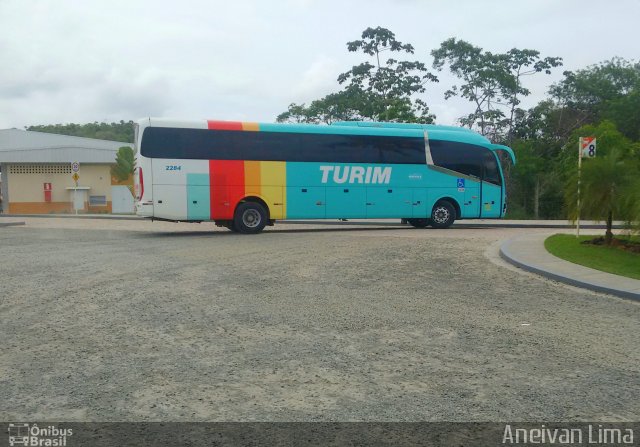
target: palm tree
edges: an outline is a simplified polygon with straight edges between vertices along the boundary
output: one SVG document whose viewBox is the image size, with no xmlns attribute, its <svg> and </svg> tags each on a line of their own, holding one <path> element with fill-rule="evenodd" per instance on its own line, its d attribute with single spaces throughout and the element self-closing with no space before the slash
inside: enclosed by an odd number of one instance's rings
<svg viewBox="0 0 640 447">
<path fill-rule="evenodd" d="M 640 201 L 640 180 L 637 163 L 631 157 L 622 155 L 626 152 L 616 147 L 609 149 L 607 154 L 591 159 L 583 160 L 582 167 L 580 193 L 580 216 L 606 222 L 605 244 L 610 245 L 613 239 L 612 227 L 614 219 L 632 222 L 638 218 L 637 211 Z M 577 173 L 570 179 L 567 191 L 567 201 L 571 220 L 575 222 L 578 216 L 577 199 Z"/>
</svg>

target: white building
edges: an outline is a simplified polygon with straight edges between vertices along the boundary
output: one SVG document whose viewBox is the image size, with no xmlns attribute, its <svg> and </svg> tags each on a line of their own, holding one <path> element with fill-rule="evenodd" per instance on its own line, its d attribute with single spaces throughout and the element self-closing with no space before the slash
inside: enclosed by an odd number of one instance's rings
<svg viewBox="0 0 640 447">
<path fill-rule="evenodd" d="M 128 187 L 112 180 L 110 171 L 115 162 L 117 152 L 120 147 L 133 145 L 125 143 L 13 129 L 0 130 L 0 160 L 2 208 L 4 213 L 19 214 L 67 213 L 75 212 L 92 213 L 133 212 L 133 199 Z M 79 166 L 77 183 L 73 178 L 72 163 L 77 162 Z"/>
</svg>

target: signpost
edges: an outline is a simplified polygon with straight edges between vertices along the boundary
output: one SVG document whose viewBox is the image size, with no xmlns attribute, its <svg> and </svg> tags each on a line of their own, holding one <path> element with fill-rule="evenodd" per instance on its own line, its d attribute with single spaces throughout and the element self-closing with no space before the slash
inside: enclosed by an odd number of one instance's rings
<svg viewBox="0 0 640 447">
<path fill-rule="evenodd" d="M 71 163 L 71 168 L 73 173 L 72 178 L 74 181 L 74 206 L 76 216 L 78 214 L 77 199 L 77 192 L 79 176 L 78 171 L 79 173 L 80 166 L 79 162 L 76 161 Z"/>
<path fill-rule="evenodd" d="M 595 158 L 596 154 L 596 137 L 580 137 L 579 142 L 578 174 L 577 201 L 577 210 L 576 237 L 579 237 L 580 233 L 580 215 L 581 207 L 580 202 L 581 170 L 582 158 Z"/>
</svg>

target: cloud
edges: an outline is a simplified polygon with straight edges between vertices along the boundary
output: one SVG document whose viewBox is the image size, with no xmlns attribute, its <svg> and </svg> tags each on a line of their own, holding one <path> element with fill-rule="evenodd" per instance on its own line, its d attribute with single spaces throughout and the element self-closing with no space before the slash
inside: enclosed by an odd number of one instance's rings
<svg viewBox="0 0 640 447">
<path fill-rule="evenodd" d="M 300 80 L 291 90 L 293 101 L 307 102 L 321 97 L 327 94 L 342 89 L 336 80 L 340 72 L 340 67 L 336 60 L 321 54 L 316 57 L 308 68 L 304 71 Z"/>
<path fill-rule="evenodd" d="M 577 69 L 617 55 L 632 59 L 636 54 L 635 41 L 624 34 L 635 27 L 634 19 L 640 14 L 640 3 L 632 0 L 621 0 L 617 8 L 600 8 L 597 16 L 579 1 L 523 0 L 515 9 L 493 0 L 483 4 L 465 0 L 462 15 L 459 7 L 442 2 L 376 0 L 347 2 L 335 0 L 285 0 L 281 2 L 202 0 L 159 3 L 151 0 L 92 2 L 77 0 L 0 0 L 0 59 L 3 63 L 0 80 L 0 128 L 73 121 L 84 122 L 104 119 L 125 120 L 148 115 L 184 117 L 245 118 L 270 122 L 292 102 L 308 102 L 340 89 L 336 77 L 367 56 L 346 52 L 345 43 L 358 38 L 365 27 L 382 25 L 394 31 L 399 39 L 416 46 L 415 58 L 430 64 L 429 51 L 454 34 L 490 51 L 505 51 L 512 47 L 539 49 L 544 55 L 565 57 L 565 69 Z M 447 101 L 441 112 L 437 110 L 442 100 L 441 92 L 429 84 L 425 98 L 438 115 L 438 122 L 470 112 L 467 103 Z M 549 84 L 561 77 L 561 68 L 552 76 L 535 76 L 530 83 L 533 93 L 527 104 L 543 99 Z M 449 73 L 442 72 L 440 85 L 445 88 L 456 82 Z"/>
</svg>

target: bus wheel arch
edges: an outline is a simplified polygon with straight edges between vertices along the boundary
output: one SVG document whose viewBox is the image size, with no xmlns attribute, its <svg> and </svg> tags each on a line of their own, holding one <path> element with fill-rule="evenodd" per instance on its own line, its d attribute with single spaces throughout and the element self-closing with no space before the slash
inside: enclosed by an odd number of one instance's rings
<svg viewBox="0 0 640 447">
<path fill-rule="evenodd" d="M 234 212 L 233 227 L 236 231 L 246 234 L 253 234 L 261 232 L 270 221 L 269 216 L 269 210 L 264 200 L 258 197 L 247 197 L 240 201 L 236 207 Z"/>
<path fill-rule="evenodd" d="M 236 206 L 236 210 L 242 203 L 251 202 L 260 204 L 266 211 L 267 213 L 267 220 L 271 219 L 270 218 L 270 211 L 269 207 L 264 199 L 258 196 L 247 196 L 240 200 Z"/>
<path fill-rule="evenodd" d="M 432 209 L 430 221 L 431 226 L 434 228 L 442 229 L 450 227 L 453 223 L 461 214 L 460 207 L 456 200 L 446 197 L 438 200 L 434 205 Z"/>
</svg>

